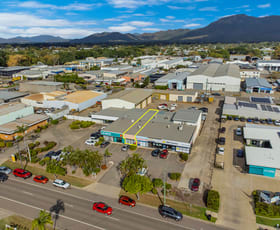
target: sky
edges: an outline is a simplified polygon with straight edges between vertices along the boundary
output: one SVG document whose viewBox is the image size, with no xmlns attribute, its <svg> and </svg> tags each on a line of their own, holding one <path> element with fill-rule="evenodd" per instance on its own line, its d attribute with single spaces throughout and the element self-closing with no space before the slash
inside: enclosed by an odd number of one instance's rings
<svg viewBox="0 0 280 230">
<path fill-rule="evenodd" d="M 238 14 L 245 14 L 257 17 L 264 17 L 270 15 L 280 15 L 280 4 L 279 0 L 98 0 L 42 0 L 38 1 L 18 0 L 0 0 L 0 38 L 9 38 L 19 36 L 27 36 L 48 35 L 59 36 L 65 38 L 81 38 L 94 33 L 105 32 L 138 33 L 148 33 L 163 30 L 183 28 L 194 29 L 206 26 L 212 22 L 226 16 Z"/>
</svg>

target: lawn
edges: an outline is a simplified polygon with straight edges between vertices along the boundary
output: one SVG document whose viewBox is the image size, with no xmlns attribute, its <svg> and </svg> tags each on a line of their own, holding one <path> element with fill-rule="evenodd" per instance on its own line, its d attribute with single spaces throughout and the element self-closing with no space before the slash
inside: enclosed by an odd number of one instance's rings
<svg viewBox="0 0 280 230">
<path fill-rule="evenodd" d="M 175 200 L 166 199 L 166 204 L 181 212 L 182 214 L 196 218 L 197 218 L 208 221 L 205 215 L 206 209 L 205 207 L 201 207 L 182 202 L 174 201 Z M 139 203 L 141 203 L 156 207 L 157 207 L 162 204 L 161 199 L 160 201 L 161 198 L 163 202 L 163 197 L 159 198 L 158 196 L 150 194 L 146 194 L 140 195 L 140 200 L 137 200 L 136 195 L 128 193 L 124 192 L 126 191 L 121 190 L 120 195 L 125 195 L 129 196 L 134 199 Z M 211 221 L 211 222 L 215 223 L 217 219 L 213 217 L 212 216 Z"/>
<path fill-rule="evenodd" d="M 92 183 L 92 181 L 77 177 L 67 175 L 65 176 L 58 175 L 57 177 L 66 181 L 72 185 L 75 186 L 80 187 L 84 187 Z M 54 174 L 46 172 L 44 169 L 37 167 L 27 165 L 26 169 L 32 172 L 33 175 L 43 175 L 49 178 L 50 179 L 54 180 L 55 178 Z M 12 168 L 10 169 L 21 168 L 20 163 L 15 163 L 9 160 L 2 164 L 2 166 L 6 166 Z"/>
<path fill-rule="evenodd" d="M 277 218 L 277 219 L 258 216 L 256 216 L 256 222 L 259 224 L 270 226 L 275 227 L 277 223 L 278 224 L 280 225 L 280 218 Z"/>
</svg>

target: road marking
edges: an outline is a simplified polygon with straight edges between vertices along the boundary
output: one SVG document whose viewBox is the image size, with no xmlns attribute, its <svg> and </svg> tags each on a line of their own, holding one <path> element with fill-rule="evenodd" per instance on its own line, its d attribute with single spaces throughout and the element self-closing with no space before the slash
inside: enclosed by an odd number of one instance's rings
<svg viewBox="0 0 280 230">
<path fill-rule="evenodd" d="M 98 226 L 87 223 L 70 217 L 66 216 L 60 214 L 59 217 L 62 217 L 66 219 L 71 220 L 75 222 L 77 222 L 91 227 L 101 230 L 105 230 L 107 229 Z M 40 208 L 35 206 L 20 202 L 21 201 L 17 201 L 1 196 L 0 195 L 0 199 L 8 200 L 9 201 L 20 204 L 21 205 L 22 205 L 35 209 L 40 210 L 44 210 Z M 48 210 L 45 211 L 49 212 Z"/>
<path fill-rule="evenodd" d="M 110 216 L 105 216 L 107 217 L 114 220 L 119 221 L 120 221 L 120 219 Z"/>
<path fill-rule="evenodd" d="M 114 209 L 123 211 L 128 213 L 138 215 L 147 218 L 159 221 L 165 223 L 172 224 L 170 225 L 178 226 L 185 229 L 190 230 L 195 230 L 195 229 L 187 227 L 177 224 L 163 220 L 162 220 L 158 218 L 149 216 L 139 213 L 132 211 L 130 211 L 123 209 L 115 207 L 113 207 Z M 91 200 L 80 197 L 72 194 L 63 192 L 58 190 L 54 190 L 46 187 L 43 188 L 46 190 L 50 190 L 48 191 L 56 192 L 61 194 L 70 196 L 75 198 L 78 199 L 90 202 L 97 202 L 92 200 Z M 32 184 L 25 181 L 15 180 L 17 179 L 10 179 L 9 177 L 9 180 L 11 180 L 22 183 L 27 184 L 38 187 L 42 189 L 42 186 L 36 184 Z M 201 220 L 196 220 L 199 221 Z"/>
<path fill-rule="evenodd" d="M 27 195 L 33 196 L 34 195 L 30 192 L 24 191 L 21 192 Z"/>
<path fill-rule="evenodd" d="M 74 206 L 70 204 L 66 203 L 65 202 L 65 206 L 67 206 L 73 208 Z"/>
</svg>

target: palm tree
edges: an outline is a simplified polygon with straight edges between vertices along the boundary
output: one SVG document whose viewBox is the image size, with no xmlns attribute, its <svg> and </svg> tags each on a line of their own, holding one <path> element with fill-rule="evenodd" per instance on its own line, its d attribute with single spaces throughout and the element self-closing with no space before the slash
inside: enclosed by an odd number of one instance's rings
<svg viewBox="0 0 280 230">
<path fill-rule="evenodd" d="M 32 221 L 32 228 L 31 228 L 32 230 L 36 229 L 41 230 L 45 230 L 46 228 L 46 224 L 53 224 L 52 218 L 50 213 L 44 210 L 40 210 L 39 216 Z"/>
</svg>

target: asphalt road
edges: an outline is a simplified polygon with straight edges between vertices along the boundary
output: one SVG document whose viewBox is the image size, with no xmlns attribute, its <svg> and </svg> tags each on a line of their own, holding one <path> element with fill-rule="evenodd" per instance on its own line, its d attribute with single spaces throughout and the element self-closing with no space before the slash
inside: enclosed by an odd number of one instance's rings
<svg viewBox="0 0 280 230">
<path fill-rule="evenodd" d="M 50 182 L 45 185 L 37 184 L 30 179 L 26 180 L 19 178 L 15 178 L 11 174 L 9 180 L 4 183 L 0 184 L 0 204 L 1 208 L 14 212 L 30 218 L 37 217 L 40 209 L 50 210 L 53 209 L 59 212 L 56 224 L 57 229 L 82 230 L 88 229 L 107 230 L 153 230 L 157 229 L 166 230 L 174 229 L 183 230 L 206 230 L 227 229 L 213 224 L 201 221 L 191 218 L 185 216 L 181 222 L 177 222 L 170 219 L 163 219 L 158 213 L 157 209 L 141 205 L 131 208 L 122 206 L 115 200 L 78 189 L 72 188 L 67 190 L 63 190 L 52 186 Z M 113 215 L 109 217 L 99 213 L 92 211 L 92 204 L 97 201 L 102 201 L 113 207 Z M 53 216 L 56 215 L 54 210 Z"/>
</svg>

